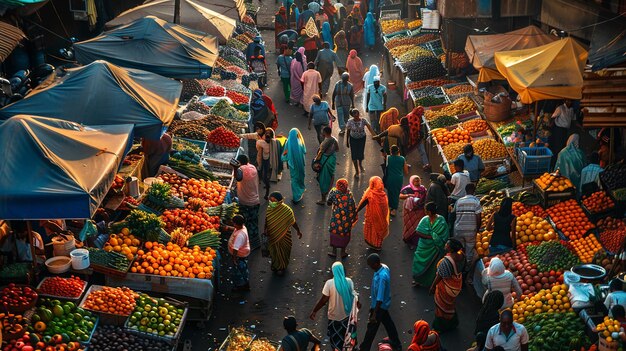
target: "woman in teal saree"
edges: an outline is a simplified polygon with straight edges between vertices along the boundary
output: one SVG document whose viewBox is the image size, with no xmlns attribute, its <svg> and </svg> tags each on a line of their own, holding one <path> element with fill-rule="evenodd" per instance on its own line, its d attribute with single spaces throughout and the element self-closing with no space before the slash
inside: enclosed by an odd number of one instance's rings
<svg viewBox="0 0 626 351">
<path fill-rule="evenodd" d="M 287 140 L 284 147 L 284 152 L 281 160 L 287 162 L 288 168 L 290 172 L 293 203 L 297 203 L 302 200 L 303 195 L 306 189 L 304 180 L 305 178 L 305 160 L 306 148 L 303 137 L 297 128 L 292 128 L 289 133 Z"/>
<path fill-rule="evenodd" d="M 417 234 L 420 238 L 414 254 L 412 272 L 415 285 L 422 286 L 431 286 L 436 274 L 436 262 L 443 256 L 445 245 L 449 237 L 449 232 L 447 223 L 444 217 L 437 214 L 437 207 L 435 203 L 430 202 L 425 205 L 426 216 L 421 219 L 416 230 Z"/>
</svg>

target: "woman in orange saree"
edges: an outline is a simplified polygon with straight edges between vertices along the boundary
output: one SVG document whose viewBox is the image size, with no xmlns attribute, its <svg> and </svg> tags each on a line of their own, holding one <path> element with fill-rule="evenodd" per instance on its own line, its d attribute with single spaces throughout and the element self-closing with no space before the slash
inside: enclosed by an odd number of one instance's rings
<svg viewBox="0 0 626 351">
<path fill-rule="evenodd" d="M 382 179 L 377 176 L 372 176 L 369 181 L 369 186 L 366 190 L 361 200 L 357 209 L 357 213 L 366 206 L 364 225 L 364 237 L 366 242 L 369 247 L 375 250 L 381 250 L 383 241 L 388 236 L 389 230 L 389 210 L 387 202 L 387 196 L 384 189 L 384 185 Z"/>
<path fill-rule="evenodd" d="M 436 276 L 429 293 L 434 294 L 436 308 L 435 313 L 435 318 L 433 324 L 433 329 L 439 332 L 443 332 L 454 329 L 459 325 L 458 317 L 456 313 L 455 304 L 456 297 L 460 294 L 463 281 L 462 274 L 465 262 L 465 256 L 463 252 L 463 244 L 454 238 L 450 238 L 446 244 L 446 248 L 447 254 L 441 259 L 437 265 Z"/>
</svg>

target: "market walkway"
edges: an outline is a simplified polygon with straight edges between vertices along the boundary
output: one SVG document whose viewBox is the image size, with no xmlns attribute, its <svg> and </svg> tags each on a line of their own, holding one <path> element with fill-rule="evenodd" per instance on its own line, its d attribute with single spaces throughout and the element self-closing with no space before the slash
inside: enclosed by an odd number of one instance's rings
<svg viewBox="0 0 626 351">
<path fill-rule="evenodd" d="M 328 255 L 328 224 L 330 213 L 330 207 L 321 207 L 314 202 L 319 199 L 318 186 L 312 171 L 307 166 L 306 189 L 303 202 L 294 209 L 299 224 L 304 235 L 301 241 L 294 235 L 294 246 L 292 252 L 292 261 L 285 276 L 279 277 L 271 274 L 269 260 L 261 257 L 260 251 L 254 251 L 249 262 L 252 292 L 243 295 L 230 293 L 231 284 L 225 280 L 229 273 L 222 270 L 222 285 L 215 306 L 213 319 L 201 330 L 192 325 L 186 328 L 183 339 L 193 339 L 193 351 L 219 347 L 219 343 L 226 337 L 228 326 L 245 326 L 272 340 L 280 340 L 284 335 L 282 324 L 283 316 L 294 314 L 302 327 L 307 327 L 325 338 L 326 322 L 325 307 L 319 314 L 316 322 L 307 319 L 320 294 L 325 280 L 330 278 L 330 267 L 334 261 Z M 434 317 L 434 300 L 425 288 L 417 289 L 411 286 L 411 269 L 413 253 L 402 241 L 402 220 L 400 214 L 391 221 L 390 236 L 384 242 L 381 258 L 390 267 L 392 274 L 392 304 L 391 311 L 405 349 L 409 345 L 413 323 L 420 318 L 431 323 Z M 314 130 L 309 131 L 301 109 L 290 106 L 283 101 L 281 84 L 276 73 L 273 31 L 263 31 L 263 37 L 266 41 L 269 85 L 264 91 L 275 101 L 279 115 L 279 134 L 287 134 L 290 128 L 297 127 L 302 131 L 307 147 L 307 165 L 312 161 L 318 146 Z M 347 250 L 351 255 L 344 262 L 347 275 L 352 278 L 365 306 L 369 305 L 369 288 L 373 272 L 366 266 L 366 257 L 370 252 L 362 239 L 362 212 L 359 223 L 353 231 L 353 236 Z M 470 287 L 464 289 L 458 300 L 457 308 L 461 324 L 457 330 L 442 335 L 443 343 L 448 350 L 466 350 L 473 338 L 474 323 L 480 304 Z M 355 180 L 349 152 L 345 147 L 345 139 L 338 137 L 342 148 L 338 156 L 336 177 L 347 177 L 358 202 L 367 186 L 369 177 L 373 175 L 381 175 L 379 146 L 369 139 L 366 146 L 365 177 Z M 281 182 L 272 186 L 272 190 L 280 190 L 289 200 L 290 194 L 289 171 L 285 171 Z M 380 51 L 372 51 L 361 57 L 367 67 L 381 60 Z M 428 179 L 416 162 L 417 156 L 414 151 L 408 158 L 414 169 L 410 172 Z M 359 316 L 359 342 L 364 337 L 367 311 L 362 309 Z M 401 107 L 400 94 L 390 90 L 388 106 Z M 386 336 L 381 326 L 377 340 Z M 339 78 L 335 72 L 333 83 Z M 361 106 L 359 97 L 356 106 Z"/>
</svg>

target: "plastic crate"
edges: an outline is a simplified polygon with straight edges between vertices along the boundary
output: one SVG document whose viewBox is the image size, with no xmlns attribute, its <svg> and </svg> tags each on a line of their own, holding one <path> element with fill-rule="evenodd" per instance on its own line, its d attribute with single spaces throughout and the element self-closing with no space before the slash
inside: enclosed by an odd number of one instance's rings
<svg viewBox="0 0 626 351">
<path fill-rule="evenodd" d="M 531 148 L 527 147 L 516 148 L 517 159 L 520 167 L 521 174 L 526 175 L 539 175 L 550 171 L 550 165 L 552 157 L 552 153 L 550 149 L 546 147 L 535 147 Z"/>
</svg>

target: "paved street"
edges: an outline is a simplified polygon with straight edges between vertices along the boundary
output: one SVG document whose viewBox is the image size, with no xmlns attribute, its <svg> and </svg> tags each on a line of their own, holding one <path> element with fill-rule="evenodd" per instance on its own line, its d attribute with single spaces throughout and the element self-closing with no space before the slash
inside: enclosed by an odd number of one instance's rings
<svg viewBox="0 0 626 351">
<path fill-rule="evenodd" d="M 222 284 L 214 309 L 214 318 L 201 329 L 192 324 L 186 328 L 182 339 L 193 339 L 193 351 L 219 347 L 219 343 L 226 337 L 228 326 L 245 326 L 270 339 L 279 341 L 285 333 L 282 327 L 283 316 L 293 314 L 298 318 L 300 326 L 309 328 L 326 339 L 326 308 L 319 312 L 317 321 L 308 320 L 308 316 L 320 295 L 324 281 L 330 277 L 330 267 L 334 260 L 327 255 L 329 242 L 327 230 L 331 208 L 316 205 L 315 201 L 319 200 L 319 189 L 313 173 L 307 166 L 307 189 L 303 202 L 293 209 L 304 236 L 301 241 L 294 235 L 294 246 L 292 252 L 292 261 L 285 276 L 279 277 L 271 274 L 269 258 L 262 258 L 259 250 L 253 252 L 249 261 L 252 291 L 246 294 L 230 294 L 231 283 L 227 280 L 229 272 L 222 268 Z M 384 243 L 381 255 L 383 262 L 390 267 L 392 275 L 392 305 L 390 311 L 398 329 L 405 349 L 410 344 L 412 325 L 417 319 L 424 319 L 430 323 L 434 317 L 434 301 L 425 288 L 416 289 L 411 286 L 411 269 L 413 253 L 401 240 L 402 220 L 400 212 L 397 217 L 392 219 L 389 236 Z M 307 165 L 315 155 L 318 146 L 314 130 L 309 131 L 301 109 L 285 104 L 275 66 L 276 57 L 273 42 L 273 31 L 263 31 L 263 37 L 266 42 L 269 79 L 269 86 L 265 91 L 274 101 L 279 112 L 279 125 L 278 134 L 287 134 L 290 128 L 297 127 L 302 131 L 307 145 Z M 371 251 L 366 248 L 362 233 L 363 211 L 348 248 L 350 255 L 344 262 L 347 275 L 352 278 L 365 308 L 369 305 L 369 288 L 373 272 L 367 267 L 365 258 Z M 382 161 L 378 144 L 369 139 L 366 147 L 365 176 L 357 180 L 353 178 L 354 173 L 344 137 L 338 137 L 342 148 L 339 153 L 335 179 L 346 177 L 349 181 L 356 200 L 359 201 L 372 175 L 381 175 L 380 165 Z M 449 350 L 465 350 L 471 342 L 476 315 L 481 304 L 471 288 L 465 287 L 457 302 L 457 309 L 461 324 L 457 330 L 442 335 L 443 345 Z M 272 185 L 272 190 L 280 190 L 287 200 L 291 199 L 289 171 L 285 170 L 282 181 Z M 394 106 L 400 108 L 402 117 L 405 111 L 398 92 L 389 90 L 388 107 Z M 361 56 L 366 67 L 381 60 L 379 52 L 373 51 Z M 408 156 L 413 169 L 410 173 L 427 178 L 416 161 L 418 155 L 414 152 Z M 366 323 L 367 309 L 360 312 L 359 341 L 364 337 Z M 386 336 L 382 325 L 376 340 Z M 338 128 L 335 123 L 333 135 L 337 136 Z M 331 87 L 338 78 L 336 72 Z M 360 95 L 356 106 L 361 106 Z"/>
</svg>

